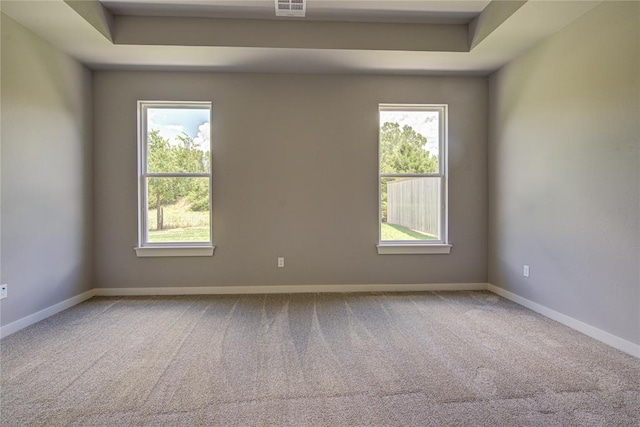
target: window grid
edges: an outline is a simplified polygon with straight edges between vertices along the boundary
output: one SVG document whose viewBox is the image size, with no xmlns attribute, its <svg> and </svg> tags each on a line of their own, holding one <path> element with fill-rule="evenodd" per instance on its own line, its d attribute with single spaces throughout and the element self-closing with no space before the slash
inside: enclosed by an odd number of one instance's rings
<svg viewBox="0 0 640 427">
<path fill-rule="evenodd" d="M 438 173 L 384 173 L 380 171 L 382 164 L 381 143 L 379 135 L 378 160 L 379 173 L 378 183 L 379 191 L 379 243 L 384 244 L 421 245 L 437 245 L 448 244 L 448 227 L 447 220 L 448 212 L 447 191 L 448 187 L 447 178 L 447 126 L 448 106 L 443 104 L 379 104 L 379 116 L 381 112 L 438 112 Z M 384 178 L 440 178 L 439 192 L 438 223 L 438 239 L 430 240 L 383 240 L 382 231 L 383 223 L 382 200 Z M 379 129 L 382 129 L 382 118 L 379 117 Z"/>
<path fill-rule="evenodd" d="M 138 101 L 138 122 L 139 134 L 138 138 L 139 178 L 139 247 L 199 247 L 212 245 L 213 239 L 212 212 L 212 167 L 210 162 L 209 173 L 173 172 L 148 172 L 148 110 L 153 108 L 158 109 L 209 109 L 209 123 L 211 123 L 211 102 L 182 102 L 148 101 Z M 149 178 L 209 178 L 208 206 L 209 216 L 209 240 L 200 242 L 184 242 L 180 241 L 170 242 L 149 242 L 149 221 L 148 214 L 149 210 L 148 189 Z M 211 154 L 211 145 L 209 150 Z"/>
</svg>

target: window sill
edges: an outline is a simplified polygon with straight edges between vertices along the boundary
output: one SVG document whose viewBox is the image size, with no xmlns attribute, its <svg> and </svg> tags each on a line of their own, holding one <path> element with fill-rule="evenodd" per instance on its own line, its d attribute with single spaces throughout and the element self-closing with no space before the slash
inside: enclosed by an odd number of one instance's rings
<svg viewBox="0 0 640 427">
<path fill-rule="evenodd" d="M 215 246 L 169 246 L 159 247 L 134 247 L 137 257 L 188 257 L 209 256 L 213 256 Z"/>
<path fill-rule="evenodd" d="M 390 244 L 381 243 L 377 245 L 377 250 L 379 255 L 415 254 L 449 254 L 452 246 L 451 244 L 408 244 L 388 243 Z"/>
</svg>

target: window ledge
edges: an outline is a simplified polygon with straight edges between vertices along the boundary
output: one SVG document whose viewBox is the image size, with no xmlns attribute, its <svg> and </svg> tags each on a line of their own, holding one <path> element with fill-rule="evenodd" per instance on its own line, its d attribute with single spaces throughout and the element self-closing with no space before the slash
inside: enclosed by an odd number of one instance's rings
<svg viewBox="0 0 640 427">
<path fill-rule="evenodd" d="M 401 244 L 395 243 L 391 244 L 379 243 L 377 247 L 378 254 L 383 255 L 408 254 L 449 254 L 452 246 L 451 244 Z"/>
<path fill-rule="evenodd" d="M 134 247 L 137 257 L 186 257 L 209 256 L 213 256 L 215 246 L 163 246 L 161 247 L 157 246 L 155 247 Z"/>
</svg>

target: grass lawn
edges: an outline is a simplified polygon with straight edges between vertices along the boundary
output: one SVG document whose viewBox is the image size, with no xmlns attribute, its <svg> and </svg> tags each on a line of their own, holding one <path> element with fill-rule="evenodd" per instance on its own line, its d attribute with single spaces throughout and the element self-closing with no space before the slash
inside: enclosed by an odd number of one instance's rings
<svg viewBox="0 0 640 427">
<path fill-rule="evenodd" d="M 148 241 L 153 243 L 166 242 L 207 242 L 210 240 L 209 229 L 209 211 L 191 211 L 187 202 L 182 200 L 172 205 L 168 205 L 163 207 L 164 217 L 164 229 L 159 231 L 155 229 L 156 223 L 156 210 L 151 208 L 148 212 L 148 217 L 150 221 L 150 228 L 148 232 Z"/>
<path fill-rule="evenodd" d="M 164 226 L 167 228 L 188 228 L 208 225 L 209 221 L 209 211 L 190 211 L 187 203 L 181 202 L 176 203 L 176 204 L 164 206 Z M 149 224 L 152 231 L 156 225 L 157 212 L 155 208 L 148 211 Z"/>
<path fill-rule="evenodd" d="M 396 240 L 400 241 L 405 240 L 435 240 L 438 238 L 435 236 L 421 233 L 399 225 L 392 224 L 382 223 L 381 232 L 381 240 Z"/>
<path fill-rule="evenodd" d="M 161 230 L 162 231 L 150 230 L 148 233 L 149 242 L 157 243 L 160 242 L 209 242 L 209 227 L 189 227 L 187 228 L 177 228 Z"/>
</svg>

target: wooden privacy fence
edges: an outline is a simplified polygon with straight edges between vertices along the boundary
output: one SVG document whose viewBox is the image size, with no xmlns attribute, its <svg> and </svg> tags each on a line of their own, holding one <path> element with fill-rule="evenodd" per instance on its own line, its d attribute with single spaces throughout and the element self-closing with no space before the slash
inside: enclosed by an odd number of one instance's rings
<svg viewBox="0 0 640 427">
<path fill-rule="evenodd" d="M 437 236 L 439 232 L 439 190 L 441 178 L 413 178 L 390 181 L 387 184 L 387 222 Z"/>
</svg>

